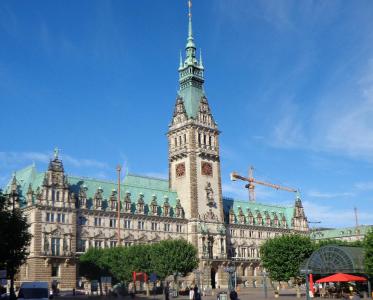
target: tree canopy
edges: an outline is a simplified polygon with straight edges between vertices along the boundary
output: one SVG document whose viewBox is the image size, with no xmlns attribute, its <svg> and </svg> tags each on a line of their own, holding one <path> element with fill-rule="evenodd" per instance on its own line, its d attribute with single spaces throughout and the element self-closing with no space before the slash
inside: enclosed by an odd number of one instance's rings
<svg viewBox="0 0 373 300">
<path fill-rule="evenodd" d="M 102 249 L 90 249 L 80 257 L 80 274 L 90 279 L 98 279 L 105 274 L 109 274 L 119 281 L 132 281 L 132 272 L 156 273 L 162 279 L 177 272 L 184 275 L 191 271 L 198 266 L 197 251 L 195 247 L 184 240 L 165 240 L 158 243 L 152 244 L 147 244 L 135 245 L 128 247 L 118 247 Z"/>
<path fill-rule="evenodd" d="M 308 236 L 292 234 L 290 235 L 285 235 L 269 239 L 261 246 L 260 250 L 263 267 L 270 273 L 269 275 L 273 280 L 280 281 L 287 281 L 291 278 L 299 277 L 299 270 L 301 263 L 311 255 L 315 248 L 314 245 Z"/>
<path fill-rule="evenodd" d="M 371 276 L 373 276 L 373 230 L 370 230 L 366 235 L 364 239 L 363 244 L 365 254 L 364 261 L 365 272 Z"/>
<path fill-rule="evenodd" d="M 7 271 L 8 277 L 11 281 L 11 297 L 15 298 L 14 289 L 14 277 L 20 267 L 25 261 L 29 253 L 28 248 L 32 237 L 28 230 L 30 225 L 28 223 L 20 208 L 15 207 L 15 203 L 11 202 L 9 195 L 4 195 L 0 189 L 0 269 L 5 268 Z M 15 199 L 11 201 L 16 201 Z"/>
</svg>

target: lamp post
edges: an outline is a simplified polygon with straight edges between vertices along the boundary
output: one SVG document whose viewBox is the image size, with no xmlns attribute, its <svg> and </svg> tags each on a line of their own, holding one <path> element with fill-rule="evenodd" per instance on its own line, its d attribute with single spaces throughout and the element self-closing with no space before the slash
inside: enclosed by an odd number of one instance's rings
<svg viewBox="0 0 373 300">
<path fill-rule="evenodd" d="M 229 266 L 225 268 L 224 267 L 224 271 L 228 273 L 228 289 L 230 293 L 234 288 L 233 285 L 233 275 L 235 272 L 235 267 L 231 265 L 232 266 Z"/>
<path fill-rule="evenodd" d="M 203 274 L 203 271 L 199 270 L 200 269 L 196 269 L 192 272 L 194 273 L 197 280 L 197 286 L 199 290 L 200 287 L 200 275 Z"/>
<path fill-rule="evenodd" d="M 308 275 L 311 274 L 312 270 L 310 269 L 301 269 L 300 272 L 305 275 L 306 283 L 306 299 L 309 300 L 310 300 L 309 285 L 309 280 Z"/>
<path fill-rule="evenodd" d="M 266 271 L 263 271 L 262 276 L 263 274 L 263 282 L 264 298 L 266 298 L 267 300 L 268 296 L 267 283 L 267 275 L 268 275 Z"/>
</svg>

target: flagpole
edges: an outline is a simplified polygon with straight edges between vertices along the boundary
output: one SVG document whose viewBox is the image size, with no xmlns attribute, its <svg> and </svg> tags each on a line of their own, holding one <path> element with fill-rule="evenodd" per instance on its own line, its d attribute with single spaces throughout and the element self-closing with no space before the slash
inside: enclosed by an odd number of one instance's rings
<svg viewBox="0 0 373 300">
<path fill-rule="evenodd" d="M 118 187 L 117 210 L 117 228 L 118 246 L 122 245 L 121 244 L 120 233 L 120 212 L 121 208 L 120 195 L 120 184 L 121 170 L 121 166 L 119 165 L 117 165 L 117 169 L 118 181 Z"/>
</svg>

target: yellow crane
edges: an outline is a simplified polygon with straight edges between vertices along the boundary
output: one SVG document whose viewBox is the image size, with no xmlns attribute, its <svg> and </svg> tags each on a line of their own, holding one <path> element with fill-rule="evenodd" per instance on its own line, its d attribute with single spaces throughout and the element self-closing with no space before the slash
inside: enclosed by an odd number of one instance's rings
<svg viewBox="0 0 373 300">
<path fill-rule="evenodd" d="M 232 181 L 240 180 L 248 182 L 249 183 L 244 186 L 249 189 L 249 201 L 254 202 L 255 202 L 255 184 L 258 184 L 273 188 L 277 190 L 282 190 L 290 192 L 298 193 L 298 190 L 296 189 L 291 188 L 271 183 L 263 181 L 258 180 L 253 177 L 254 170 L 253 166 L 250 166 L 249 171 L 249 176 L 247 177 L 242 176 L 238 174 L 236 173 L 238 172 L 233 172 L 229 175 Z"/>
</svg>

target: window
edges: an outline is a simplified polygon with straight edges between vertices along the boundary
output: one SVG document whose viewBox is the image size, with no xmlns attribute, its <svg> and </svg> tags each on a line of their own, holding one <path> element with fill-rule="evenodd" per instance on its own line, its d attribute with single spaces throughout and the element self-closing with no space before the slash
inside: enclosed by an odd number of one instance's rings
<svg viewBox="0 0 373 300">
<path fill-rule="evenodd" d="M 52 213 L 46 213 L 46 222 L 54 222 L 54 214 Z"/>
<path fill-rule="evenodd" d="M 55 256 L 59 256 L 60 254 L 60 239 L 58 238 L 53 238 L 51 239 L 52 255 Z"/>
<path fill-rule="evenodd" d="M 249 231 L 249 237 L 254 237 L 254 232 L 253 231 Z"/>
<path fill-rule="evenodd" d="M 258 238 L 262 238 L 262 232 L 259 231 L 258 234 Z"/>
<path fill-rule="evenodd" d="M 202 134 L 198 133 L 198 143 L 201 144 L 201 135 Z"/>
<path fill-rule="evenodd" d="M 57 215 L 57 222 L 61 223 L 65 223 L 65 214 L 59 213 Z"/>
<path fill-rule="evenodd" d="M 184 144 L 186 144 L 186 134 L 184 134 Z"/>
<path fill-rule="evenodd" d="M 126 242 L 125 241 L 124 246 L 129 247 L 127 246 L 131 246 L 132 242 Z"/>
<path fill-rule="evenodd" d="M 235 236 L 235 230 L 234 229 L 230 229 L 230 234 L 231 236 Z"/>
<path fill-rule="evenodd" d="M 144 230 L 144 221 L 138 221 L 138 229 L 143 230 Z"/>
<path fill-rule="evenodd" d="M 244 237 L 245 236 L 244 232 L 245 231 L 241 229 L 240 232 L 240 237 Z"/>
<path fill-rule="evenodd" d="M 54 277 L 59 277 L 59 264 L 53 263 L 52 265 L 51 272 L 51 276 Z"/>
<path fill-rule="evenodd" d="M 96 240 L 94 243 L 95 248 L 101 248 L 102 246 L 102 241 Z"/>
<path fill-rule="evenodd" d="M 55 200 L 55 190 L 52 190 L 52 201 L 54 204 Z"/>
<path fill-rule="evenodd" d="M 174 140 L 174 144 L 176 148 L 177 146 L 177 138 L 175 136 Z"/>
<path fill-rule="evenodd" d="M 181 231 L 182 233 L 182 225 L 178 225 L 180 224 L 176 225 L 176 231 L 180 233 Z"/>
<path fill-rule="evenodd" d="M 151 225 L 151 229 L 152 231 L 156 231 L 158 228 L 158 224 L 156 222 L 152 222 Z"/>
<path fill-rule="evenodd" d="M 242 248 L 241 251 L 241 257 L 246 257 L 246 248 Z"/>
<path fill-rule="evenodd" d="M 111 228 L 115 228 L 116 226 L 116 219 L 110 219 L 109 225 Z"/>
<path fill-rule="evenodd" d="M 86 240 L 85 240 L 82 239 L 78 241 L 78 252 L 85 252 L 86 250 Z"/>
<path fill-rule="evenodd" d="M 164 231 L 170 231 L 170 224 L 164 224 Z"/>
<path fill-rule="evenodd" d="M 124 220 L 124 228 L 129 229 L 131 226 L 131 221 L 129 220 Z"/>
<path fill-rule="evenodd" d="M 83 216 L 80 216 L 78 220 L 80 221 L 78 221 L 79 225 L 87 225 L 87 218 Z"/>
<path fill-rule="evenodd" d="M 60 196 L 60 192 L 58 190 L 56 193 L 56 201 L 59 201 L 60 199 L 59 200 Z"/>
<path fill-rule="evenodd" d="M 110 246 L 111 248 L 116 247 L 117 243 L 117 241 L 110 241 Z"/>
<path fill-rule="evenodd" d="M 182 139 L 180 135 L 179 137 L 179 145 L 183 144 L 182 143 Z"/>
<path fill-rule="evenodd" d="M 94 218 L 94 226 L 101 226 L 101 218 Z"/>
<path fill-rule="evenodd" d="M 267 238 L 270 238 L 271 237 L 271 233 L 269 232 L 267 232 Z"/>
</svg>

